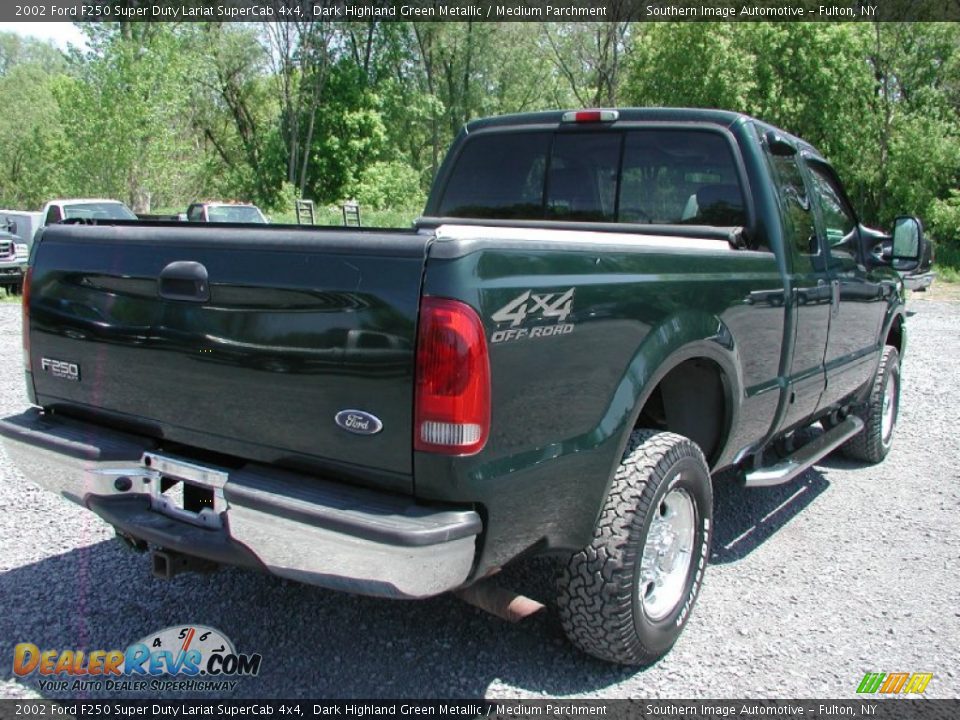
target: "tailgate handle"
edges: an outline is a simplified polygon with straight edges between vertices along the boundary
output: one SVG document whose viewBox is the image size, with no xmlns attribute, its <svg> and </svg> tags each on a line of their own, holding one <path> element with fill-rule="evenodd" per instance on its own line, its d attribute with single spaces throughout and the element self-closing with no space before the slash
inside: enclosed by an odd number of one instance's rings
<svg viewBox="0 0 960 720">
<path fill-rule="evenodd" d="M 159 295 L 164 299 L 204 302 L 210 300 L 210 295 L 207 269 L 201 263 L 192 261 L 175 261 L 167 265 L 161 272 L 159 278 Z"/>
</svg>

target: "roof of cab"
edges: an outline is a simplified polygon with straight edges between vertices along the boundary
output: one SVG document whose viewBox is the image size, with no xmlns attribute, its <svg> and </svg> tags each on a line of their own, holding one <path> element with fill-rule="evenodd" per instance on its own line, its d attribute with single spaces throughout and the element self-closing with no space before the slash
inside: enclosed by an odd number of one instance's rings
<svg viewBox="0 0 960 720">
<path fill-rule="evenodd" d="M 705 123 L 729 128 L 739 122 L 750 122 L 755 123 L 765 130 L 774 130 L 795 144 L 800 150 L 819 155 L 815 148 L 801 138 L 763 121 L 743 113 L 721 109 L 660 107 L 644 108 L 626 107 L 628 108 L 595 108 L 602 110 L 609 109 L 616 110 L 619 115 L 617 122 L 666 122 Z M 572 111 L 568 109 L 505 115 L 478 119 L 468 122 L 464 127 L 465 132 L 469 133 L 489 128 L 530 125 L 547 125 L 560 124 L 564 114 Z M 611 125 L 614 123 L 595 123 L 599 125 Z"/>
<path fill-rule="evenodd" d="M 613 109 L 619 113 L 618 121 L 627 121 L 706 122 L 726 126 L 732 125 L 739 119 L 751 119 L 747 115 L 731 111 L 713 109 L 691 108 L 658 108 L 596 108 L 600 109 Z M 468 132 L 490 127 L 535 124 L 551 124 L 560 123 L 563 115 L 571 109 L 512 114 L 478 119 L 467 123 L 466 128 Z"/>
</svg>

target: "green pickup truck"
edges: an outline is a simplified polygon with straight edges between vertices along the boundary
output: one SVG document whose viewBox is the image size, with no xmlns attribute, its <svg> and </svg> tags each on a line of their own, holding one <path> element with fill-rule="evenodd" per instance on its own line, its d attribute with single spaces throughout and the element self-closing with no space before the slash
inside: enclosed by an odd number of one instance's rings
<svg viewBox="0 0 960 720">
<path fill-rule="evenodd" d="M 667 653 L 688 620 L 708 562 L 712 528 L 712 474 L 729 469 L 752 487 L 788 482 L 836 447 L 865 462 L 880 462 L 889 451 L 896 423 L 906 327 L 900 269 L 919 259 L 924 239 L 917 219 L 899 218 L 890 236 L 862 227 L 833 169 L 810 144 L 757 120 L 730 112 L 679 109 L 606 109 L 515 115 L 471 122 L 459 133 L 436 179 L 423 216 L 410 231 L 109 221 L 47 227 L 34 245 L 24 290 L 23 344 L 30 411 L 0 422 L 7 451 L 27 477 L 76 501 L 106 520 L 131 547 L 150 552 L 157 576 L 222 563 L 256 568 L 293 580 L 375 596 L 417 598 L 478 586 L 516 558 L 547 553 L 563 556 L 557 610 L 572 643 L 595 656 L 623 664 L 646 664 Z M 823 431 L 795 433 L 819 421 Z"/>
</svg>

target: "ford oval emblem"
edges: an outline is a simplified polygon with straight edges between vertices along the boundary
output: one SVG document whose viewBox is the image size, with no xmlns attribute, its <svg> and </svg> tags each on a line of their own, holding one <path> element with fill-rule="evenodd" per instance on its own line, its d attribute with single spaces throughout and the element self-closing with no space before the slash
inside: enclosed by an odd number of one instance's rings
<svg viewBox="0 0 960 720">
<path fill-rule="evenodd" d="M 364 435 L 372 435 L 378 433 L 382 429 L 383 425 L 380 419 L 369 413 L 361 410 L 351 409 L 347 409 L 337 413 L 335 420 L 336 424 L 341 428 L 352 433 Z"/>
</svg>

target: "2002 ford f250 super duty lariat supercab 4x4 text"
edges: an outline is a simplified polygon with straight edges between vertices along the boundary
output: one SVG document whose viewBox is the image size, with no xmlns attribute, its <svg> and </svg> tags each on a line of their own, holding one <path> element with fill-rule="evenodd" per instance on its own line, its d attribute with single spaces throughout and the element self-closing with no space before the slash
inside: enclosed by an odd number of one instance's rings
<svg viewBox="0 0 960 720">
<path fill-rule="evenodd" d="M 677 640 L 700 588 L 711 540 L 712 473 L 732 467 L 750 486 L 785 483 L 835 447 L 870 463 L 886 456 L 895 430 L 905 335 L 902 282 L 890 265 L 916 262 L 923 242 L 919 221 L 901 217 L 890 238 L 861 226 L 834 172 L 812 146 L 752 118 L 718 110 L 626 109 L 538 113 L 475 121 L 461 131 L 438 174 L 423 218 L 409 231 L 97 222 L 47 226 L 34 245 L 24 293 L 24 349 L 31 410 L 0 424 L 7 450 L 27 476 L 70 497 L 107 521 L 130 545 L 153 552 L 154 572 L 167 575 L 201 560 L 259 568 L 282 577 L 370 595 L 417 598 L 469 587 L 518 557 L 555 552 L 567 558 L 559 582 L 558 612 L 571 641 L 591 654 L 620 663 L 647 663 L 665 653 Z M 825 430 L 801 446 L 792 433 L 819 420 Z"/>
</svg>

